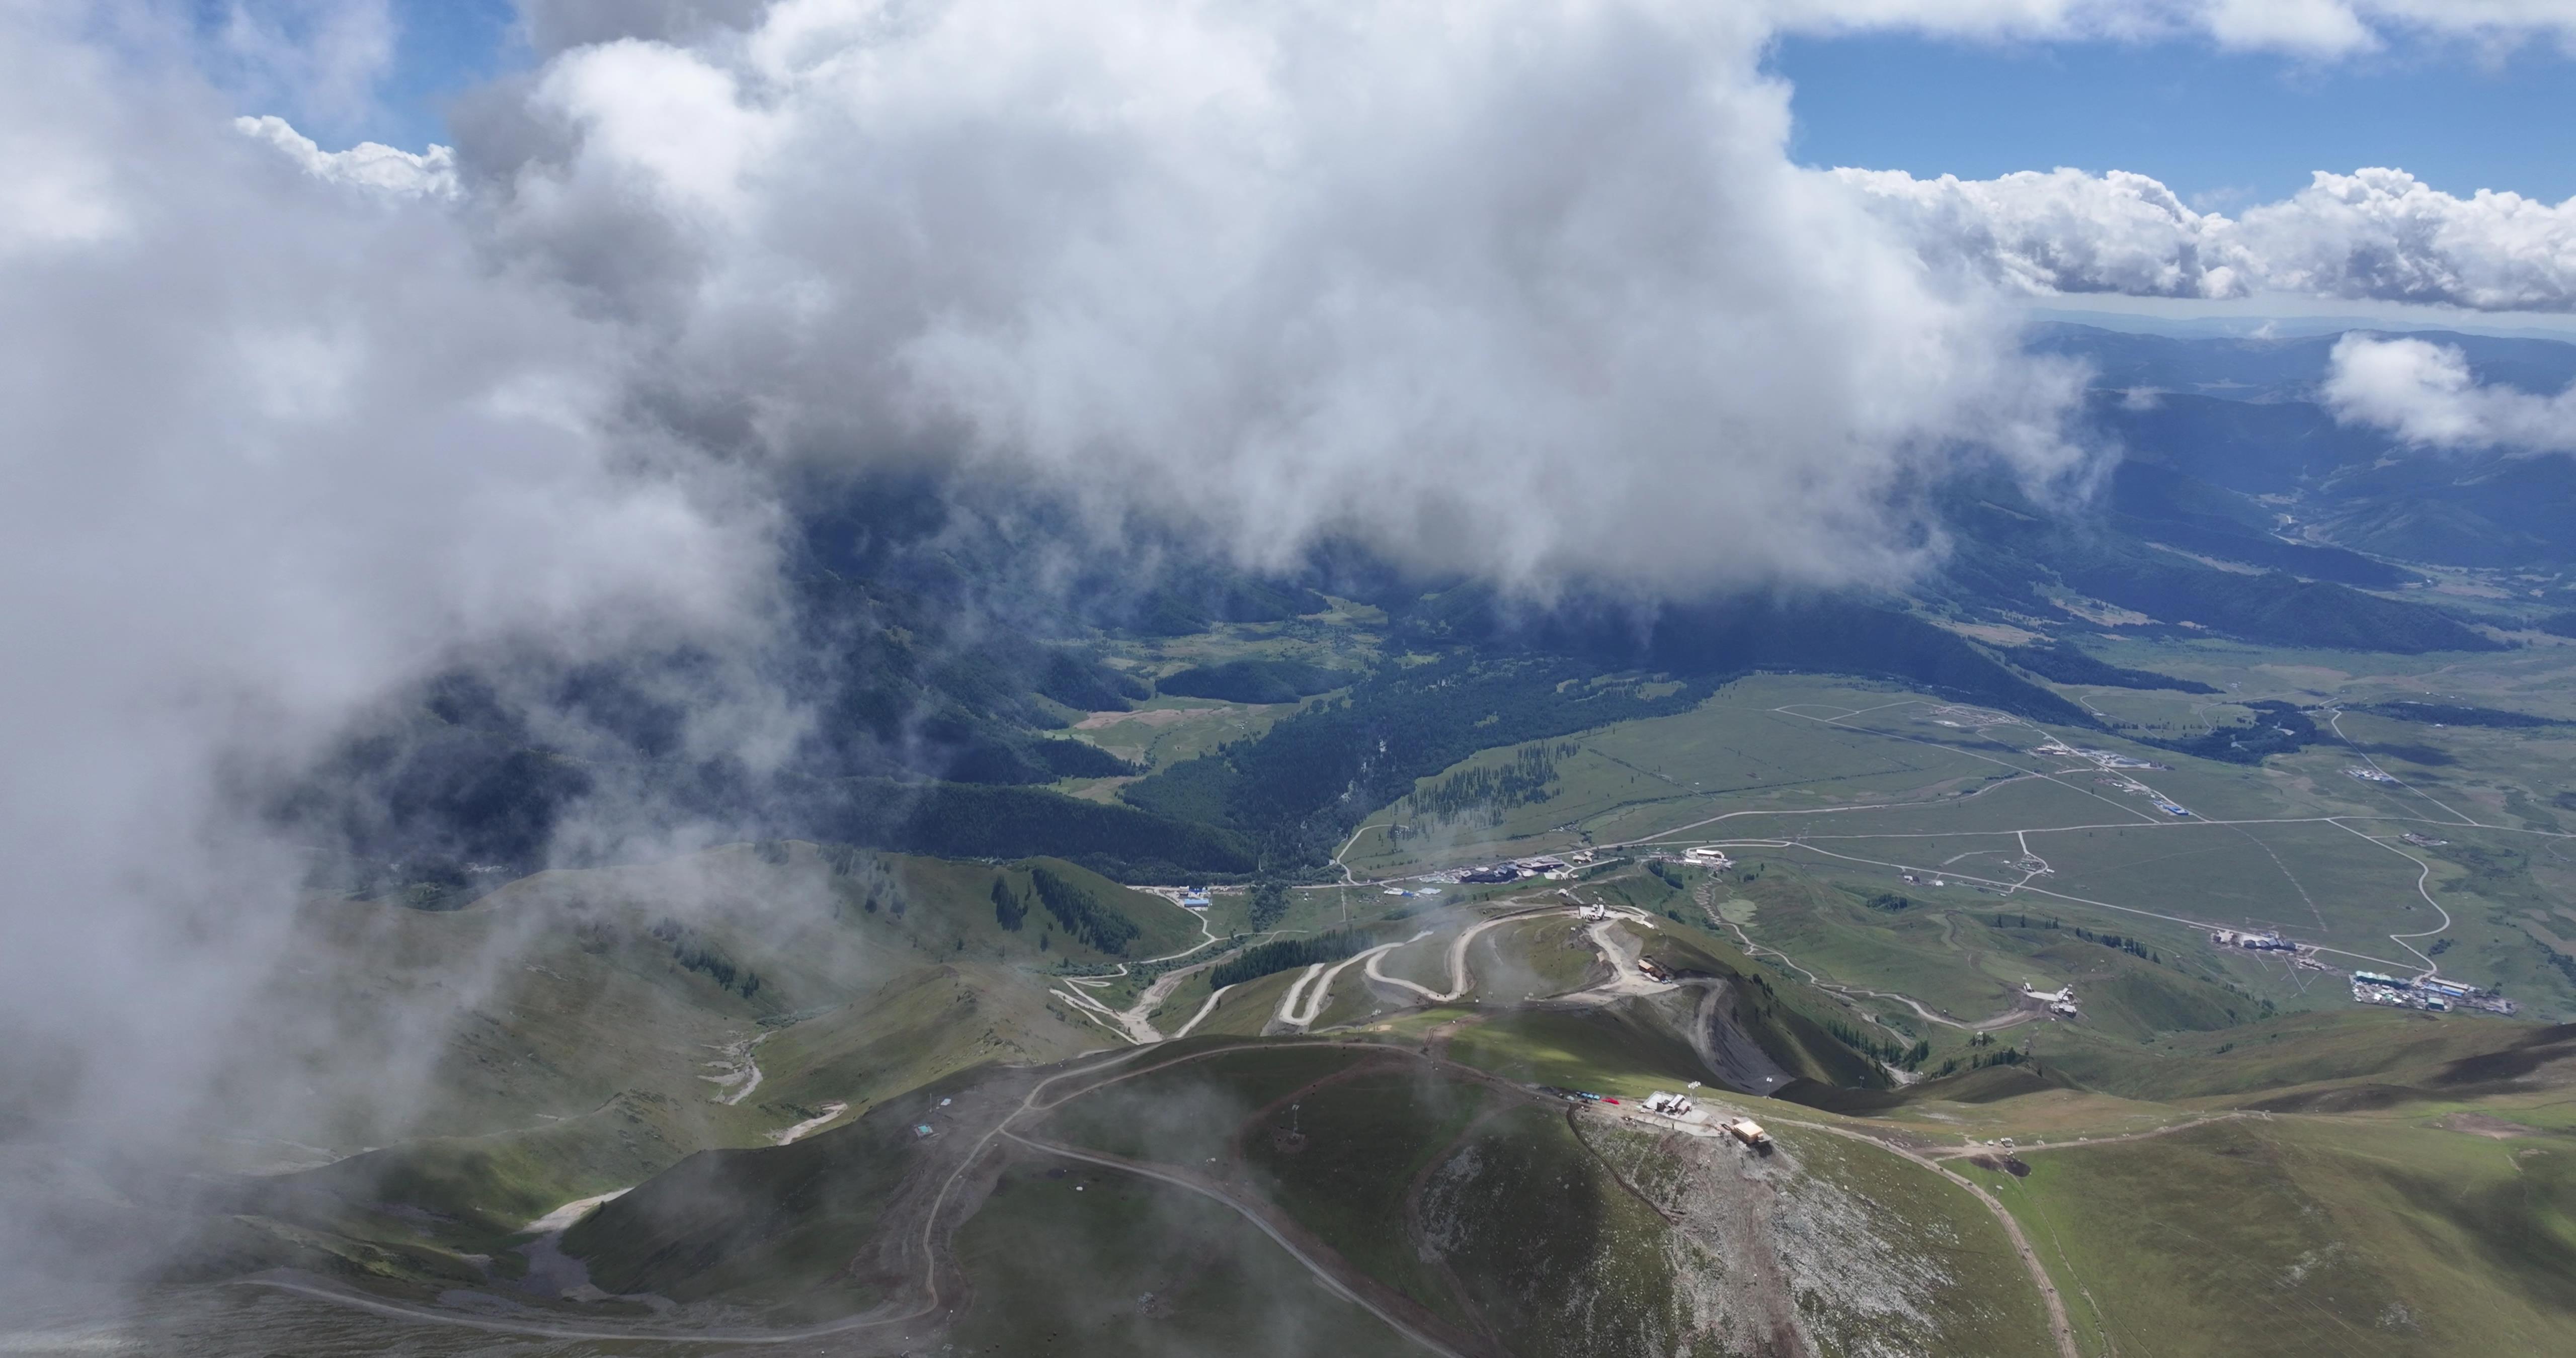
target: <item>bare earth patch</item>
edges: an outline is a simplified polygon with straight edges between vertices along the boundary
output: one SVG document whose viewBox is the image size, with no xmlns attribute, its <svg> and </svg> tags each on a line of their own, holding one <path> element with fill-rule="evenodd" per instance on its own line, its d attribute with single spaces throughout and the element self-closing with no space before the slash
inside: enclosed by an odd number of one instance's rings
<svg viewBox="0 0 2576 1358">
<path fill-rule="evenodd" d="M 2501 1140 L 2535 1135 L 2535 1129 L 2489 1115 L 2463 1112 L 2447 1115 L 2436 1124 L 2445 1129 Z"/>
<path fill-rule="evenodd" d="M 2020 646 L 2044 639 L 2041 634 L 2005 624 L 1974 624 L 1943 621 L 1937 625 L 1976 640 L 2004 646 Z"/>
<path fill-rule="evenodd" d="M 1129 721 L 1139 722 L 1149 727 L 1160 727 L 1227 710 L 1221 706 L 1094 712 L 1073 725 L 1075 730 L 1094 730 Z"/>
</svg>

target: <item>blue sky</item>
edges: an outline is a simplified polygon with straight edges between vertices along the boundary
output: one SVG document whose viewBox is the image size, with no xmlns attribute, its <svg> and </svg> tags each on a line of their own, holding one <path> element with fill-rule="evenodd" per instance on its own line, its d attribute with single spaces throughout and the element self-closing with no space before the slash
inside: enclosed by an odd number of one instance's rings
<svg viewBox="0 0 2576 1358">
<path fill-rule="evenodd" d="M 395 0 L 402 27 L 400 54 L 383 94 L 384 125 L 364 131 L 363 137 L 409 148 L 447 140 L 443 108 L 455 94 L 525 60 L 514 38 L 515 10 L 509 0 Z"/>
<path fill-rule="evenodd" d="M 2576 62 L 2537 43 L 2494 60 L 2457 48 L 2400 48 L 2377 56 L 2320 64 L 2268 53 L 2224 54 L 2205 42 L 1994 44 L 1885 35 L 1783 41 L 1770 64 L 1796 85 L 1794 157 L 1803 162 L 1985 178 L 2025 168 L 2131 169 L 2164 180 L 2198 208 L 2228 211 L 2286 196 L 2306 183 L 2310 170 L 2393 164 L 2453 194 L 2496 187 L 2555 202 L 2576 195 Z M 411 147 L 445 139 L 443 108 L 454 92 L 525 59 L 512 41 L 510 0 L 396 0 L 404 24 L 403 53 L 375 118 L 325 142 L 373 139 Z"/>
<path fill-rule="evenodd" d="M 2286 196 L 2307 183 L 2309 171 L 2393 165 L 2456 195 L 2493 187 L 2556 203 L 2576 194 L 2576 63 L 2538 44 L 2492 62 L 2456 50 L 2406 51 L 2321 65 L 2270 54 L 2225 54 L 2204 43 L 1987 45 L 1894 36 L 1785 41 L 1771 64 L 1796 85 L 1794 157 L 1802 162 L 1987 178 L 2020 169 L 2132 170 L 2163 180 L 2197 207 L 2229 211 Z"/>
<path fill-rule="evenodd" d="M 449 141 L 444 110 L 455 94 L 527 61 L 515 33 L 516 12 L 512 0 L 392 0 L 399 25 L 398 47 L 393 68 L 377 88 L 376 107 L 351 120 L 323 112 L 261 106 L 242 109 L 250 113 L 283 113 L 324 146 L 335 149 L 366 140 L 412 149 Z M 196 0 L 202 23 L 218 25 L 225 7 L 219 0 Z"/>
</svg>

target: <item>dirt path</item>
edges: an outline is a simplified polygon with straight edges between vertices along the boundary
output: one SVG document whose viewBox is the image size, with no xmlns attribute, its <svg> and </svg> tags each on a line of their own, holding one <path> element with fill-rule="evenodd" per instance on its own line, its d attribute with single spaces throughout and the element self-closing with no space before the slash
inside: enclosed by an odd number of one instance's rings
<svg viewBox="0 0 2576 1358">
<path fill-rule="evenodd" d="M 1009 1111 L 956 1155 L 955 1165 L 919 1207 L 899 1201 L 885 1214 L 894 1220 L 891 1235 L 873 1243 L 909 1260 L 917 1256 L 919 1301 L 901 1310 L 899 1297 L 860 1315 L 812 1326 L 756 1331 L 733 1329 L 686 1330 L 554 1323 L 478 1316 L 451 1309 L 397 1302 L 363 1293 L 320 1278 L 281 1271 L 236 1281 L 241 1285 L 267 1287 L 398 1319 L 529 1338 L 726 1347 L 795 1344 L 821 1338 L 887 1330 L 885 1351 L 909 1351 L 935 1332 L 936 1324 L 922 1325 L 953 1310 L 953 1302 L 943 1293 L 938 1228 L 957 1187 L 1014 1120 L 1032 1110 L 1058 1106 L 1036 1102 L 1047 1089 L 1065 1080 L 1110 1070 L 1143 1053 L 1139 1048 L 1063 1070 L 1035 1082 Z M 922 1225 L 916 1233 L 900 1217 L 918 1209 Z M 871 1271 L 864 1256 L 852 1263 L 853 1271 Z M 993 1092 L 1006 1100 L 1011 1090 L 1006 1086 Z M 1077 1093 L 1115 1081 L 1103 1080 Z"/>
<path fill-rule="evenodd" d="M 1627 1195 L 1651 1211 L 1668 1226 L 1680 1226 L 1682 1218 L 1664 1207 L 1637 1187 L 1592 1144 L 1591 1140 L 1584 1135 L 1576 1106 L 1568 1104 L 1564 1111 L 1568 1129 L 1590 1157 Z"/>
<path fill-rule="evenodd" d="M 1636 923 L 1652 929 L 1652 922 L 1640 913 L 1620 911 L 1586 926 L 1587 936 L 1613 970 L 1609 981 L 1554 998 L 1557 1004 L 1607 1005 L 1626 999 L 1665 994 L 1681 988 L 1678 983 L 1658 980 L 1646 973 L 1638 964 L 1644 950 L 1644 941 L 1613 928 L 1620 923 Z"/>
<path fill-rule="evenodd" d="M 1710 921 L 1733 933 L 1750 956 L 1770 956 L 1804 976 L 1814 986 L 1847 997 L 1863 996 L 1900 1002 L 1926 1021 L 1965 1031 L 1989 1031 L 2020 1024 L 2045 1015 L 2044 1009 L 2027 1009 L 2019 1004 L 1983 1020 L 1963 1021 L 1943 1015 L 1911 997 L 1897 993 L 1825 982 L 1814 972 L 1779 950 L 1756 944 L 1739 924 L 1725 918 L 1707 898 L 1696 901 Z M 1865 1014 L 1871 1022 L 1891 1032 L 1901 1032 Z"/>
<path fill-rule="evenodd" d="M 1551 905 L 1517 910 L 1481 921 L 1463 930 L 1450 946 L 1448 959 L 1451 987 L 1447 992 L 1436 992 L 1418 982 L 1385 974 L 1380 968 L 1378 958 L 1373 955 L 1364 972 L 1368 979 L 1391 987 L 1411 991 L 1432 1005 L 1450 1003 L 1463 998 L 1472 985 L 1466 961 L 1469 946 L 1484 932 L 1504 924 L 1554 913 L 1573 914 L 1581 907 Z M 1426 933 L 1406 942 L 1419 941 Z"/>
<path fill-rule="evenodd" d="M 1993 1146 L 1946 1147 L 1918 1153 L 1929 1159 L 1954 1159 L 1982 1155 L 2007 1154 L 2019 1156 L 2056 1150 L 2133 1142 L 2156 1138 L 2215 1123 L 2265 1115 L 2255 1112 L 2240 1110 L 2209 1115 L 2159 1127 L 2128 1133 L 2019 1146 L 2007 1150 Z"/>
<path fill-rule="evenodd" d="M 1272 1030 L 1304 1033 L 1318 1020 L 1329 1002 L 1331 986 L 1340 973 L 1355 963 L 1363 965 L 1363 973 L 1373 979 L 1392 980 L 1381 976 L 1377 969 L 1378 962 L 1385 954 L 1429 936 L 1430 931 L 1425 930 L 1408 939 L 1377 946 L 1331 964 L 1316 963 L 1284 994 L 1272 1020 Z M 1409 982 L 1401 982 L 1407 986 L 1421 990 Z"/>
<path fill-rule="evenodd" d="M 1270 1026 L 1275 1028 L 1286 1025 L 1292 1021 L 1291 1016 L 1297 1012 L 1300 999 L 1307 987 L 1321 975 L 1326 964 L 1317 963 L 1309 966 L 1289 987 L 1275 1006 Z"/>
<path fill-rule="evenodd" d="M 1421 1214 L 1421 1197 L 1432 1176 L 1455 1152 L 1506 1110 L 1507 1105 L 1489 1109 L 1471 1118 L 1455 1135 L 1425 1160 L 1408 1182 L 1402 1203 L 1407 1232 L 1417 1241 L 1426 1238 L 1425 1224 Z M 1445 1252 L 1431 1251 L 1426 1261 L 1451 1296 L 1460 1314 L 1467 1316 L 1487 1345 L 1498 1354 L 1510 1349 L 1473 1301 L 1472 1295 Z"/>
<path fill-rule="evenodd" d="M 942 1237 L 972 1212 L 952 1212 L 952 1203 L 980 1201 L 959 1192 L 971 1176 L 986 1173 L 989 1151 L 1005 1140 L 1021 1147 L 1146 1177 L 1210 1197 L 1242 1215 L 1278 1243 L 1329 1290 L 1367 1309 L 1403 1336 L 1446 1358 L 1480 1358 L 1484 1348 L 1400 1295 L 1385 1289 L 1263 1203 L 1245 1200 L 1234 1188 L 1179 1170 L 1136 1162 L 1022 1135 L 1013 1125 L 1124 1081 L 1183 1065 L 1270 1044 L 1250 1040 L 1184 1053 L 1163 1061 L 1139 1061 L 1150 1049 L 1141 1047 L 1079 1063 L 1014 1089 L 1019 1072 L 1007 1072 L 953 1115 L 969 1127 L 979 1104 L 992 1104 L 991 1121 L 974 1139 L 952 1141 L 939 1153 L 950 1168 L 936 1183 L 901 1193 L 882 1218 L 888 1227 L 851 1266 L 854 1272 L 884 1275 L 893 1263 L 919 1270 L 917 1284 L 897 1282 L 897 1297 L 868 1313 L 818 1325 L 766 1331 L 723 1329 L 694 1331 L 510 1320 L 387 1300 L 306 1276 L 281 1273 L 239 1280 L 400 1319 L 530 1338 L 711 1346 L 771 1346 L 880 1331 L 879 1347 L 909 1351 L 927 1343 L 954 1313 L 956 1287 L 950 1284 Z M 1849 1129 L 1801 1121 L 1792 1124 L 1846 1137 L 1894 1152 L 1968 1189 L 1997 1216 L 2043 1297 L 2061 1358 L 2077 1358 L 2061 1299 L 2015 1220 L 1991 1194 L 1931 1158 Z M 1322 1041 L 1304 1045 L 1350 1050 L 1395 1061 L 1418 1060 L 1444 1074 L 1534 1101 L 1547 1097 L 1497 1075 L 1380 1042 Z M 904 1290 L 918 1297 L 908 1308 L 898 1299 Z M 1070 1081 L 1079 1085 L 1053 1098 L 1050 1093 Z M 1719 1135 L 1705 1128 L 1683 1128 L 1700 1135 Z"/>
<path fill-rule="evenodd" d="M 1193 1016 L 1170 1036 L 1175 1040 L 1187 1036 L 1214 1012 L 1222 998 L 1234 986 L 1230 985 L 1214 988 L 1201 1007 Z"/>
<path fill-rule="evenodd" d="M 1211 1199 L 1235 1211 L 1289 1253 L 1327 1290 L 1363 1308 L 1409 1340 L 1444 1358 L 1471 1358 L 1471 1351 L 1434 1331 L 1445 1330 L 1426 1310 L 1355 1269 L 1290 1221 L 1276 1219 L 1276 1209 L 1256 1200 L 1247 1200 L 1223 1184 L 1194 1173 L 1144 1163 L 1005 1131 L 1006 1138 L 1029 1149 L 1173 1185 Z"/>
</svg>

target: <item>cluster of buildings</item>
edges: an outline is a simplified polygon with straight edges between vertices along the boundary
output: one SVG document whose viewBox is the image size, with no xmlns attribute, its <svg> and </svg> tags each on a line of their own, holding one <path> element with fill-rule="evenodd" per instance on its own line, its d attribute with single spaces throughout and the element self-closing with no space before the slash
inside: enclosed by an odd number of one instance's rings
<svg viewBox="0 0 2576 1358">
<path fill-rule="evenodd" d="M 2350 767 L 2343 770 L 2347 775 L 2364 781 L 2394 784 L 2399 780 L 2374 767 Z"/>
<path fill-rule="evenodd" d="M 2081 760 L 2103 770 L 2126 769 L 2141 769 L 2156 770 L 2170 768 L 2147 760 L 2104 750 L 2073 747 L 2060 740 L 2053 739 L 2033 749 L 2036 754 Z"/>
<path fill-rule="evenodd" d="M 2075 1017 L 2080 1012 L 2071 984 L 2054 991 L 2038 991 L 2026 980 L 2021 988 L 2024 997 L 2044 1005 L 2051 1014 L 2063 1017 Z"/>
<path fill-rule="evenodd" d="M 1564 880 L 1572 875 L 1572 865 L 1563 859 L 1544 855 L 1498 863 L 1457 873 L 1457 880 L 1464 883 L 1505 883 L 1532 876 L 1542 877 L 1548 880 Z"/>
<path fill-rule="evenodd" d="M 1657 1090 L 1638 1105 L 1645 1112 L 1678 1120 L 1701 1121 L 1704 1117 L 1689 1094 Z M 1762 1154 L 1769 1154 L 1774 1144 L 1766 1130 L 1749 1118 L 1739 1117 L 1716 1124 L 1719 1128 L 1744 1146 Z M 1546 1085 L 1534 1086 L 1538 1092 L 1575 1103 L 1588 1103 L 1618 1106 L 1622 1100 L 1590 1091 Z"/>
<path fill-rule="evenodd" d="M 2352 996 L 2355 1002 L 2421 1010 L 2436 1013 L 2467 1010 L 2509 1015 L 2517 1011 L 2513 1002 L 2489 991 L 2429 974 L 2411 979 L 2393 977 L 2369 971 L 2351 973 Z M 2217 929 L 2209 934 L 2212 945 L 2271 954 L 2286 954 L 2296 966 L 2315 971 L 2337 973 L 2316 958 L 2317 949 L 2270 932 Z"/>
<path fill-rule="evenodd" d="M 2359 970 L 2352 976 L 2352 993 L 2356 1002 L 2422 1010 L 2435 1013 L 2462 1009 L 2509 1015 L 2516 1011 L 2512 1001 L 2483 990 L 2435 976 L 2406 979 Z"/>
</svg>

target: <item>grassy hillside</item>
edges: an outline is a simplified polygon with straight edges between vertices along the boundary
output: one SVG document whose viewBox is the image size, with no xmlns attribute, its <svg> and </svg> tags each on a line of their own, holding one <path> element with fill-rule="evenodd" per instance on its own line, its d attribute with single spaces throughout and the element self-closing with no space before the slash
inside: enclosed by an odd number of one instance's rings
<svg viewBox="0 0 2576 1358">
<path fill-rule="evenodd" d="M 2144 1141 L 2030 1154 L 2026 1178 L 1971 1168 L 2034 1233 L 2059 1284 L 2083 1300 L 2074 1313 L 2080 1330 L 2120 1348 L 2189 1353 L 2340 1354 L 2353 1353 L 2558 1352 L 2576 1343 L 2576 1227 L 2576 1139 L 2554 1136 L 2502 1139 L 2425 1127 L 2277 1120 L 2224 1122 Z"/>
<path fill-rule="evenodd" d="M 2461 1105 L 2492 1096 L 2576 1085 L 2576 1025 L 2547 1026 L 2496 1020 L 2448 1022 L 2411 1012 L 2358 1008 L 2300 1015 L 2176 1039 L 2144 1049 L 2097 1044 L 2066 1045 L 2054 1059 L 2059 1067 L 2088 1085 L 2127 1097 L 2208 1106 L 2274 1107 L 2284 1111 L 2358 1111 L 2418 1104 Z"/>
<path fill-rule="evenodd" d="M 1219 1353 L 1247 1358 L 1303 1358 L 1323 1352 L 1353 1358 L 1414 1358 L 1423 1350 L 1322 1284 L 1254 1226 L 1223 1206 L 1164 1184 L 1116 1172 L 1029 1163 L 1005 1172 L 989 1201 L 960 1231 L 956 1248 L 970 1294 L 982 1303 L 968 1308 L 953 1331 L 957 1352 L 975 1354 L 1046 1354 L 1074 1358 L 1192 1358 Z"/>
<path fill-rule="evenodd" d="M 1203 938 L 1188 912 L 1058 859 L 991 865 L 913 858 L 795 842 L 726 846 L 655 865 L 537 875 L 445 912 L 342 899 L 311 904 L 312 926 L 331 963 L 292 974 L 315 1002 L 350 1016 L 329 1038 L 345 1053 L 373 1048 L 426 1063 L 416 1103 L 343 1102 L 336 1110 L 348 1148 L 383 1147 L 238 1190 L 246 1218 L 271 1223 L 224 1246 L 238 1257 L 277 1259 L 315 1249 L 364 1274 L 413 1239 L 517 1261 L 504 1247 L 527 1222 L 568 1201 L 637 1185 L 704 1148 L 763 1146 L 797 1126 L 846 1124 L 884 1100 L 986 1062 L 1050 1062 L 1099 1043 L 1105 1033 L 1047 997 L 1056 967 L 1105 967 L 1117 957 L 1066 926 L 1034 885 L 1046 876 L 1065 907 L 1119 925 L 1115 940 L 1129 957 L 1183 950 Z M 446 1036 L 425 1054 L 409 1034 L 423 1025 Z M 276 1034 L 282 1052 L 318 1035 Z"/>
</svg>

